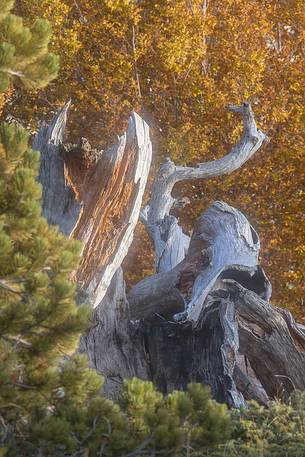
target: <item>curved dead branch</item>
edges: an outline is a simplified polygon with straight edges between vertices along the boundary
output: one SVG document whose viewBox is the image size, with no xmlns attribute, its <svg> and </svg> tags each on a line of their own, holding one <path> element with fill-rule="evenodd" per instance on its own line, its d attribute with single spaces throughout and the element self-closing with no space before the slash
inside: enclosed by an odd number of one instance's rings
<svg viewBox="0 0 305 457">
<path fill-rule="evenodd" d="M 169 158 L 162 164 L 154 183 L 150 200 L 147 211 L 147 223 L 151 225 L 168 215 L 176 200 L 170 195 L 175 184 L 181 181 L 192 179 L 205 179 L 231 173 L 242 166 L 262 145 L 267 138 L 265 134 L 257 128 L 252 110 L 249 103 L 244 102 L 241 106 L 236 106 L 230 105 L 228 109 L 242 116 L 243 124 L 243 132 L 240 140 L 230 153 L 220 159 L 204 163 L 199 164 L 195 167 L 188 167 L 176 166 Z"/>
<path fill-rule="evenodd" d="M 183 258 L 184 253 L 188 246 L 189 238 L 182 231 L 174 217 L 170 215 L 170 224 L 168 218 L 172 208 L 178 204 L 183 205 L 187 203 L 187 199 L 182 199 L 182 202 L 178 202 L 172 196 L 172 191 L 175 184 L 181 181 L 193 179 L 205 179 L 231 173 L 242 166 L 262 145 L 267 138 L 265 134 L 257 128 L 252 110 L 249 103 L 244 103 L 240 106 L 229 106 L 230 110 L 241 115 L 243 122 L 243 133 L 237 145 L 233 147 L 230 153 L 220 159 L 204 163 L 201 163 L 194 167 L 187 167 L 177 166 L 168 158 L 161 166 L 154 182 L 151 195 L 150 202 L 143 211 L 141 220 L 144 222 L 149 234 L 153 241 L 155 248 L 155 260 L 156 272 L 165 272 L 176 266 Z"/>
</svg>

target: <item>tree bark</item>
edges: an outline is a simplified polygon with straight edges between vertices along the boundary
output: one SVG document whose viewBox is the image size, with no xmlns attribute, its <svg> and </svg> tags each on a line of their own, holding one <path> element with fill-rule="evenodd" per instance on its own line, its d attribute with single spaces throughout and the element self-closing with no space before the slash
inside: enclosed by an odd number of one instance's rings
<svg viewBox="0 0 305 457">
<path fill-rule="evenodd" d="M 80 352 L 87 354 L 89 359 L 90 366 L 103 376 L 105 380 L 104 387 L 104 393 L 109 398 L 115 399 L 119 396 L 123 380 L 137 377 L 145 380 L 149 379 L 149 369 L 141 331 L 138 324 L 132 322 L 129 318 L 129 310 L 125 292 L 125 286 L 122 269 L 119 268 L 113 278 L 105 296 L 98 307 L 94 311 L 92 317 L 92 325 L 80 341 Z"/>
<path fill-rule="evenodd" d="M 189 322 L 177 323 L 156 317 L 152 320 L 145 320 L 146 350 L 149 354 L 151 374 L 153 380 L 161 391 L 167 393 L 174 389 L 185 389 L 188 382 L 200 382 L 210 385 L 215 398 L 232 406 L 239 407 L 248 399 L 253 399 L 266 404 L 269 398 L 281 397 L 286 399 L 293 390 L 305 388 L 305 339 L 289 312 L 275 307 L 261 298 L 256 293 L 245 288 L 233 279 L 222 279 L 215 290 L 208 296 L 207 305 L 195 329 Z"/>
<path fill-rule="evenodd" d="M 215 202 L 196 222 L 191 238 L 184 234 L 175 217 L 169 213 L 174 206 L 187 204 L 187 197 L 177 202 L 171 195 L 174 185 L 182 180 L 210 178 L 232 172 L 244 164 L 263 144 L 267 137 L 257 128 L 249 103 L 229 108 L 241 116 L 243 121 L 243 133 L 237 145 L 225 157 L 193 167 L 178 167 L 169 158 L 162 164 L 153 185 L 149 204 L 139 213 L 151 162 L 151 144 L 147 125 L 137 114 L 132 114 L 127 131 L 114 146 L 106 151 L 93 150 L 87 140 L 81 139 L 78 145 L 66 145 L 62 144 L 68 105 L 59 111 L 49 126 L 42 125 L 33 146 L 41 151 L 40 181 L 43 187 L 43 213 L 50 223 L 58 225 L 62 232 L 83 241 L 82 261 L 73 277 L 79 288 L 78 300 L 86 303 L 93 308 L 92 326 L 81 339 L 80 350 L 88 354 L 89 364 L 105 377 L 105 393 L 112 398 L 117 398 L 123 379 L 135 376 L 153 381 L 164 394 L 176 389 L 185 389 L 189 382 L 198 382 L 210 385 L 214 397 L 234 407 L 241 407 L 248 399 L 254 399 L 265 405 L 269 398 L 280 396 L 287 397 L 294 388 L 305 389 L 305 331 L 293 321 L 292 314 L 270 305 L 271 285 L 258 261 L 260 244 L 258 235 L 244 215 L 224 202 Z M 142 280 L 126 294 L 121 265 L 130 245 L 138 218 L 144 223 L 154 243 L 156 274 Z"/>
</svg>

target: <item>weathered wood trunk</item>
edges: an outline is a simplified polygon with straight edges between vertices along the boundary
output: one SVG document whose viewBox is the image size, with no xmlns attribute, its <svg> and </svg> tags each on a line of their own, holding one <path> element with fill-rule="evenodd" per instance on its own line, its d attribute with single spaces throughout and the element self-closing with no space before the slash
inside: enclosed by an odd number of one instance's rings
<svg viewBox="0 0 305 457">
<path fill-rule="evenodd" d="M 69 104 L 59 111 L 49 126 L 42 125 L 33 146 L 41 152 L 40 181 L 43 187 L 43 213 L 51 224 L 57 224 L 64 233 L 83 241 L 82 261 L 73 276 L 79 288 L 78 299 L 93 308 L 92 326 L 81 339 L 80 350 L 87 353 L 90 365 L 105 377 L 105 393 L 115 399 L 119 394 L 122 380 L 133 376 L 153 380 L 161 391 L 167 393 L 174 389 L 185 389 L 188 382 L 195 381 L 210 385 L 214 398 L 238 408 L 251 398 L 265 404 L 271 396 L 286 396 L 295 388 L 305 388 L 305 337 L 302 328 L 296 324 L 289 312 L 270 305 L 271 286 L 258 261 L 260 244 L 258 235 L 242 213 L 223 202 L 215 202 L 196 222 L 191 238 L 184 234 L 176 218 L 169 213 L 174 206 L 187 204 L 187 197 L 177 202 L 171 195 L 174 185 L 183 180 L 208 178 L 232 172 L 244 164 L 263 144 L 267 137 L 256 127 L 251 107 L 246 103 L 230 109 L 243 117 L 243 131 L 240 141 L 224 158 L 192 167 L 178 167 L 169 158 L 162 164 L 153 185 L 149 204 L 139 213 L 150 166 L 152 148 L 147 124 L 135 113 L 130 118 L 128 130 L 113 147 L 106 151 L 93 150 L 87 140 L 81 139 L 78 145 L 63 145 L 63 136 Z M 126 294 L 121 264 L 128 251 L 138 219 L 144 223 L 155 246 L 155 274 L 139 282 Z"/>
<path fill-rule="evenodd" d="M 49 223 L 58 225 L 61 231 L 82 241 L 83 247 L 80 266 L 73 276 L 78 286 L 78 301 L 87 303 L 93 310 L 93 325 L 86 335 L 81 338 L 80 350 L 88 354 L 91 366 L 105 377 L 105 392 L 110 397 L 116 397 L 123 379 L 136 376 L 146 379 L 148 377 L 143 346 L 137 335 L 137 327 L 129 320 L 129 309 L 125 293 L 125 286 L 120 266 L 132 242 L 134 230 L 139 217 L 140 209 L 151 162 L 151 145 L 147 125 L 135 112 L 131 115 L 127 132 L 118 139 L 117 143 L 106 151 L 93 150 L 87 140 L 82 138 L 78 145 L 64 145 L 62 141 L 69 107 L 69 103 L 59 110 L 49 126 L 42 124 L 32 146 L 41 152 L 41 164 L 39 178 L 43 188 L 43 198 L 42 211 Z"/>
</svg>

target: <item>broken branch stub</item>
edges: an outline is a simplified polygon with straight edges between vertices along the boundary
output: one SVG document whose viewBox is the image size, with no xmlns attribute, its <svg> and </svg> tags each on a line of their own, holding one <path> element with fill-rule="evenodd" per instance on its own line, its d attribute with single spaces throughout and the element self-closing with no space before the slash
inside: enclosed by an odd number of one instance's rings
<svg viewBox="0 0 305 457">
<path fill-rule="evenodd" d="M 105 151 L 98 151 L 91 149 L 90 144 L 83 138 L 79 145 L 65 148 L 62 144 L 69 103 L 59 111 L 48 127 L 43 123 L 34 141 L 33 147 L 41 152 L 41 163 L 39 179 L 43 188 L 43 213 L 49 223 L 58 225 L 61 231 L 82 241 L 83 247 L 81 262 L 73 277 L 78 285 L 90 298 L 90 304 L 94 308 L 99 304 L 105 295 L 112 278 L 124 259 L 132 242 L 134 230 L 139 217 L 140 209 L 150 167 L 152 148 L 147 124 L 134 112 L 130 117 L 127 131 L 120 137 L 115 145 Z"/>
<path fill-rule="evenodd" d="M 139 218 L 140 209 L 150 167 L 152 151 L 148 125 L 134 112 L 130 119 L 127 132 L 121 137 L 116 145 L 104 153 L 88 179 L 86 188 L 90 189 L 84 200 L 84 209 L 79 223 L 72 234 L 84 243 L 84 247 L 81 264 L 76 274 L 76 279 L 79 285 L 89 291 L 93 301 L 91 306 L 96 307 L 104 296 L 115 272 L 121 264 L 128 251 L 133 239 L 134 230 Z"/>
<path fill-rule="evenodd" d="M 33 141 L 33 149 L 40 152 L 40 167 L 38 179 L 42 186 L 42 214 L 50 224 L 59 226 L 60 231 L 66 235 L 70 234 L 77 223 L 81 213 L 82 204 L 77 200 L 75 191 L 67 180 L 67 169 L 63 158 L 60 151 L 67 119 L 67 113 L 71 103 L 69 102 L 61 109 L 60 109 L 49 125 L 44 122 L 41 123 L 39 130 Z"/>
</svg>

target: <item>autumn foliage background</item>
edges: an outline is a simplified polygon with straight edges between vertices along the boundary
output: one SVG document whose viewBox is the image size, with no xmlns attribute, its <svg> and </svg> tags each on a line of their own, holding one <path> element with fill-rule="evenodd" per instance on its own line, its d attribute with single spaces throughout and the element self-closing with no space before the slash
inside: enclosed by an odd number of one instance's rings
<svg viewBox="0 0 305 457">
<path fill-rule="evenodd" d="M 176 192 L 190 197 L 191 204 L 178 213 L 185 229 L 190 231 L 194 220 L 212 201 L 221 199 L 242 210 L 258 230 L 262 242 L 261 261 L 273 285 L 273 302 L 289 308 L 299 320 L 305 320 L 302 296 L 302 281 L 304 262 L 304 169 L 305 131 L 304 98 L 305 76 L 304 60 L 305 42 L 305 13 L 303 0 L 141 0 L 19 0 L 16 5 L 16 13 L 22 15 L 28 23 L 37 16 L 49 19 L 53 27 L 53 51 L 61 55 L 61 71 L 58 79 L 41 92 L 24 93 L 22 87 L 9 92 L 7 110 L 34 130 L 38 121 L 72 97 L 73 106 L 70 115 L 70 139 L 75 142 L 82 136 L 105 149 L 124 128 L 131 110 L 136 110 L 146 119 L 153 132 L 155 168 L 166 155 L 181 164 L 194 164 L 222 156 L 237 139 L 240 127 L 225 107 L 229 104 L 248 100 L 252 103 L 259 126 L 270 136 L 270 142 L 240 170 L 225 178 L 189 183 L 176 188 Z M 125 264 L 127 281 L 132 284 L 152 269 L 152 255 L 146 254 L 150 246 L 143 229 L 139 225 L 134 246 Z"/>
</svg>

